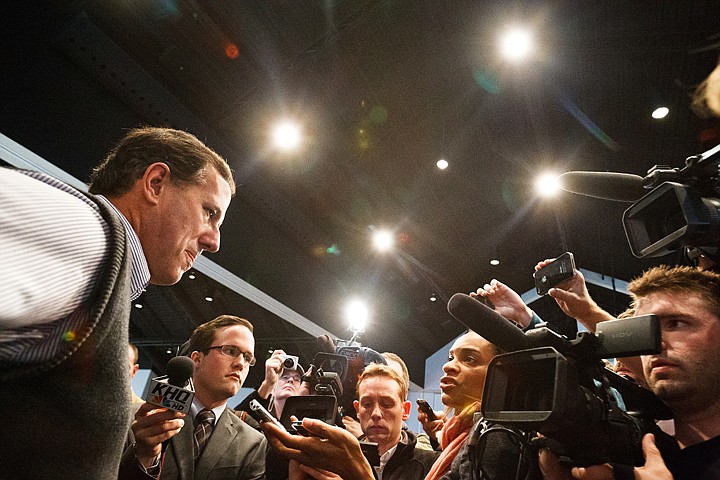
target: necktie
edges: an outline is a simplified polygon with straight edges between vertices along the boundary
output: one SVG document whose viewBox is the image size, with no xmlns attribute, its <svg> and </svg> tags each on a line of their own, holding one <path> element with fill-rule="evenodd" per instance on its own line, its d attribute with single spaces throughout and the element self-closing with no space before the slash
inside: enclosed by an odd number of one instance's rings
<svg viewBox="0 0 720 480">
<path fill-rule="evenodd" d="M 203 450 L 207 441 L 213 430 L 215 421 L 215 415 L 212 410 L 205 409 L 198 413 L 195 419 L 194 440 L 194 459 L 197 461 Z"/>
</svg>

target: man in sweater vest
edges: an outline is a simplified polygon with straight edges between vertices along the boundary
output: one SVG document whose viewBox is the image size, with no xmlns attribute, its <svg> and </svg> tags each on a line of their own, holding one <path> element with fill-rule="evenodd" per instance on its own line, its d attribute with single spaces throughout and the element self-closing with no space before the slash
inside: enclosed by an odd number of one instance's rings
<svg viewBox="0 0 720 480">
<path fill-rule="evenodd" d="M 0 409 L 8 413 L 0 430 L 0 473 L 5 478 L 46 479 L 115 479 L 130 419 L 130 387 L 127 362 L 129 308 L 132 300 L 141 294 L 147 284 L 168 285 L 176 283 L 203 251 L 218 251 L 220 238 L 219 228 L 235 188 L 227 162 L 191 134 L 173 129 L 148 127 L 130 131 L 93 172 L 89 195 L 42 173 L 0 169 L 0 262 L 5 270 L 0 282 L 3 299 L 0 305 Z"/>
</svg>

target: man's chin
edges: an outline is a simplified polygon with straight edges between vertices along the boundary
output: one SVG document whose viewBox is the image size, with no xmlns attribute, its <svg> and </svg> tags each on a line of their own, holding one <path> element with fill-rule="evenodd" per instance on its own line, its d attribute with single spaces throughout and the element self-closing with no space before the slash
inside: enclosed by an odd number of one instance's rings
<svg viewBox="0 0 720 480">
<path fill-rule="evenodd" d="M 179 282 L 184 272 L 183 270 L 179 270 L 174 272 L 163 272 L 159 274 L 156 274 L 151 271 L 150 283 L 157 286 L 170 286 L 175 284 Z"/>
</svg>

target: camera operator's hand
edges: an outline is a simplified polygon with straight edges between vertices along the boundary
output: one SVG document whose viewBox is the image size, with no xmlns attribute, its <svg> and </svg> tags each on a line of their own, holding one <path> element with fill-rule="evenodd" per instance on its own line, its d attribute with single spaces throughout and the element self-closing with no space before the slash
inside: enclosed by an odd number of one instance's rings
<svg viewBox="0 0 720 480">
<path fill-rule="evenodd" d="M 332 472 L 338 474 L 345 480 L 374 480 L 373 470 L 363 455 L 359 442 L 352 434 L 339 427 L 327 424 L 323 421 L 305 417 L 303 421 L 303 427 L 314 435 L 308 437 L 289 434 L 270 422 L 263 422 L 262 428 L 270 444 L 275 452 L 291 460 L 295 460 L 304 465 L 321 469 L 330 468 Z"/>
<path fill-rule="evenodd" d="M 418 420 L 421 424 L 424 430 L 428 435 L 430 437 L 431 441 L 438 438 L 438 433 L 443 429 L 446 419 L 446 415 L 444 411 L 433 410 L 436 420 L 429 420 L 428 416 L 424 413 L 418 408 Z"/>
<path fill-rule="evenodd" d="M 655 443 L 655 438 L 653 434 L 645 434 L 642 440 L 642 447 L 645 458 L 645 466 L 634 468 L 636 480 L 672 480 L 673 477 L 667 468 Z"/>
<path fill-rule="evenodd" d="M 274 389 L 283 370 L 282 357 L 286 353 L 282 350 L 274 350 L 271 356 L 265 361 L 265 377 L 258 389 L 258 393 L 263 399 L 267 399 Z"/>
<path fill-rule="evenodd" d="M 528 327 L 532 318 L 532 310 L 524 303 L 519 294 L 509 287 L 494 278 L 491 282 L 478 289 L 476 293 L 470 293 L 470 297 L 479 296 L 486 298 L 492 302 L 495 307 L 496 312 L 508 319 L 520 325 L 524 328 Z"/>
<path fill-rule="evenodd" d="M 548 448 L 542 448 L 539 453 L 539 466 L 545 480 L 615 480 L 613 468 L 610 464 L 595 465 L 587 467 L 575 467 L 571 468 L 560 464 L 556 456 Z M 673 477 L 667 468 L 656 445 L 652 434 L 646 434 L 642 440 L 642 449 L 646 460 L 644 466 L 633 468 L 635 480 L 673 480 Z"/>
<path fill-rule="evenodd" d="M 315 372 L 315 365 L 310 365 L 306 373 L 301 379 L 301 383 L 296 395 L 303 396 L 315 395 L 311 382 L 307 380 L 310 379 L 314 376 Z"/>
<path fill-rule="evenodd" d="M 548 294 L 554 298 L 559 306 L 565 314 L 577 320 L 581 323 L 591 332 L 595 332 L 595 328 L 597 324 L 603 321 L 616 319 L 612 315 L 602 309 L 591 297 L 587 289 L 583 274 L 579 270 L 575 270 L 575 274 L 572 278 L 567 280 L 556 287 L 549 289 Z M 535 265 L 535 272 L 553 261 L 555 259 L 547 259 Z"/>
</svg>

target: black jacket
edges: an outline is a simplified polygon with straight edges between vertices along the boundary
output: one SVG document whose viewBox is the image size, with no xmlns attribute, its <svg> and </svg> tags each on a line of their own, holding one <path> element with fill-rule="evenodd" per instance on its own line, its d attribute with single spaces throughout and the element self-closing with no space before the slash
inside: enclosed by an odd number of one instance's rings
<svg viewBox="0 0 720 480">
<path fill-rule="evenodd" d="M 382 476 L 382 480 L 423 480 L 440 454 L 440 452 L 429 450 L 416 448 L 417 439 L 415 434 L 411 431 L 407 430 L 403 430 L 401 434 L 401 440 L 392 456 L 385 466 Z"/>
</svg>

